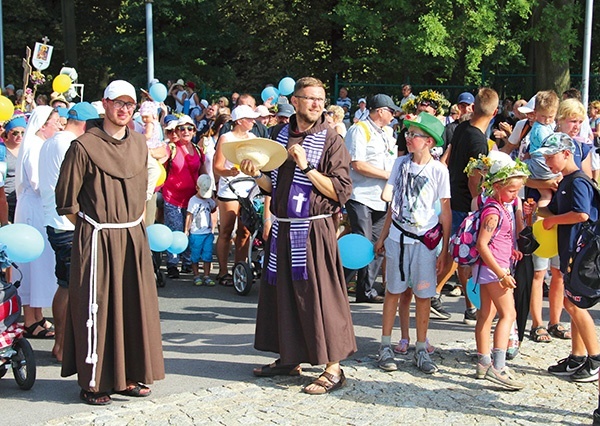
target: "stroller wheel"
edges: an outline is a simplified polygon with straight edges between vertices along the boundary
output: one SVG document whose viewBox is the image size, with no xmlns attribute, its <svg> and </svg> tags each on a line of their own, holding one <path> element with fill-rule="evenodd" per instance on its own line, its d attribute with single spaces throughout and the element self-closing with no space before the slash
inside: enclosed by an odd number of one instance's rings
<svg viewBox="0 0 600 426">
<path fill-rule="evenodd" d="M 5 375 L 7 371 L 10 366 L 11 365 L 6 364 L 2 364 L 1 366 L 0 364 L 0 378 L 1 378 Z"/>
<path fill-rule="evenodd" d="M 28 390 L 31 389 L 35 382 L 36 376 L 36 364 L 33 350 L 29 342 L 26 339 L 22 338 L 17 340 L 13 343 L 13 347 L 17 354 L 12 357 L 11 362 L 15 380 L 20 388 L 24 390 Z"/>
<path fill-rule="evenodd" d="M 234 287 L 237 293 L 241 295 L 247 295 L 250 291 L 252 286 L 253 280 L 253 274 L 251 266 L 245 262 L 239 262 L 234 265 L 233 271 L 233 281 Z"/>
</svg>

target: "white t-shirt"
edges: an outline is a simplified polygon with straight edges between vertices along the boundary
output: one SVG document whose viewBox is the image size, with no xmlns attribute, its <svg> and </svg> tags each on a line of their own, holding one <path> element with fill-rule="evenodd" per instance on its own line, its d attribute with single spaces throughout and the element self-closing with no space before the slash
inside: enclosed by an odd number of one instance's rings
<svg viewBox="0 0 600 426">
<path fill-rule="evenodd" d="M 401 227 L 407 231 L 417 235 L 422 235 L 428 230 L 434 227 L 439 221 L 435 211 L 434 202 L 451 196 L 448 169 L 439 161 L 432 159 L 424 165 L 419 165 L 410 160 L 408 171 L 407 181 L 409 182 L 408 190 L 399 191 L 395 186 L 398 175 L 401 171 L 400 166 L 403 162 L 404 157 L 399 157 L 395 162 L 387 184 L 394 187 L 391 205 L 392 211 L 392 219 L 399 223 Z M 389 238 L 395 242 L 400 242 L 400 232 L 392 223 L 390 227 Z M 397 217 L 394 212 L 396 197 L 402 197 L 401 218 Z M 404 243 L 410 243 L 415 241 L 405 236 Z"/>
<path fill-rule="evenodd" d="M 204 199 L 194 195 L 189 200 L 187 211 L 192 215 L 192 219 L 190 227 L 190 234 L 208 234 L 212 233 L 211 212 L 215 208 L 216 204 L 214 200 L 210 198 Z"/>
<path fill-rule="evenodd" d="M 523 129 L 528 120 L 529 119 L 524 119 L 517 122 L 514 127 L 512 132 L 508 139 L 508 141 L 511 145 L 515 145 L 518 152 L 517 158 L 522 160 L 527 148 L 529 144 L 529 136 L 531 132 L 530 130 L 521 142 L 520 136 Z"/>
<path fill-rule="evenodd" d="M 345 138 L 345 143 L 352 161 L 362 161 L 383 170 L 391 170 L 397 155 L 397 147 L 390 127 L 379 128 L 370 118 L 360 124 L 355 124 L 349 128 Z M 353 185 L 353 190 L 350 198 L 376 211 L 385 211 L 387 207 L 386 203 L 380 199 L 386 179 L 373 178 L 362 175 L 351 168 L 350 173 Z M 368 132 L 364 131 L 366 125 Z"/>
<path fill-rule="evenodd" d="M 74 230 L 74 225 L 64 216 L 59 216 L 56 211 L 55 190 L 61 166 L 67 151 L 70 146 L 72 141 L 76 139 L 76 135 L 69 131 L 59 131 L 43 143 L 40 151 L 39 170 L 39 189 L 42 201 L 44 217 L 44 226 L 50 226 L 59 230 L 70 231 Z"/>
<path fill-rule="evenodd" d="M 369 115 L 369 109 L 365 108 L 362 112 L 360 109 L 356 110 L 355 115 L 354 113 L 354 118 L 359 121 L 365 121 Z"/>
</svg>

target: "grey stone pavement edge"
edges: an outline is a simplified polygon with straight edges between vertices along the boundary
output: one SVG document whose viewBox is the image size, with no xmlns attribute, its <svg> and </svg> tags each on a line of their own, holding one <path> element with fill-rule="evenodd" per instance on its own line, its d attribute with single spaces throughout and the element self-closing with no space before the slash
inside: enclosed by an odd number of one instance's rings
<svg viewBox="0 0 600 426">
<path fill-rule="evenodd" d="M 420 373 L 412 363 L 413 349 L 405 356 L 397 356 L 399 371 L 389 373 L 376 368 L 375 357 L 379 346 L 382 305 L 351 303 L 359 352 L 342 363 L 348 381 L 345 387 L 329 395 L 313 396 L 301 393 L 301 388 L 317 377 L 321 370 L 318 366 L 303 365 L 303 374 L 299 377 L 256 378 L 251 374 L 252 367 L 273 361 L 271 354 L 258 352 L 252 346 L 258 286 L 254 286 L 249 296 L 238 296 L 233 289 L 220 286 L 212 288 L 193 286 L 189 275 L 179 280 L 169 280 L 165 288 L 159 289 L 163 343 L 167 378 L 152 385 L 153 394 L 147 398 L 128 398 L 115 395 L 111 406 L 94 407 L 83 404 L 78 398 L 79 389 L 74 377 L 60 378 L 60 366 L 49 357 L 53 341 L 31 340 L 38 365 L 38 378 L 32 391 L 19 390 L 9 371 L 0 382 L 0 407 L 4 424 L 93 425 L 171 425 L 308 424 L 324 423 L 356 425 L 389 423 L 404 424 L 426 423 L 452 425 L 510 425 L 557 424 L 568 425 L 591 424 L 591 414 L 599 400 L 597 383 L 575 383 L 553 376 L 545 371 L 548 366 L 569 353 L 570 342 L 556 339 L 549 343 L 534 343 L 526 338 L 519 356 L 508 364 L 528 387 L 518 392 L 501 391 L 488 381 L 474 379 L 476 356 L 473 327 L 462 324 L 464 298 L 444 297 L 444 305 L 453 314 L 449 321 L 432 320 L 430 324 L 430 340 L 437 348 L 432 358 L 441 369 L 431 377 Z M 413 310 L 411 316 L 411 337 L 415 338 Z M 594 307 L 592 313 L 596 321 L 600 315 Z M 399 331 L 394 329 L 393 339 L 399 339 Z M 547 301 L 543 312 L 547 315 Z"/>
</svg>

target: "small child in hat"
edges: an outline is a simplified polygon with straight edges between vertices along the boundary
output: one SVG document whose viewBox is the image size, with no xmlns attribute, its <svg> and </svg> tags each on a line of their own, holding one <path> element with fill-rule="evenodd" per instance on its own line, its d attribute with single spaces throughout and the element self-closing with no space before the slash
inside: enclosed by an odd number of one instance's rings
<svg viewBox="0 0 600 426">
<path fill-rule="evenodd" d="M 436 269 L 431 266 L 436 265 L 438 270 L 444 270 L 445 256 L 436 257 L 436 248 L 430 249 L 422 241 L 422 236 L 441 223 L 443 231 L 442 253 L 447 252 L 451 225 L 449 169 L 431 156 L 431 148 L 443 145 L 444 126 L 437 118 L 424 111 L 412 120 L 405 120 L 408 131 L 406 135 L 408 154 L 396 159 L 390 176 L 380 198 L 390 204 L 380 237 L 375 246 L 376 253 L 385 253 L 387 282 L 383 310 L 382 335 L 378 366 L 387 371 L 397 370 L 391 343 L 391 336 L 396 310 L 400 301 L 400 310 L 407 310 L 414 292 L 416 299 L 417 338 L 414 362 L 421 371 L 427 374 L 435 373 L 438 368 L 431 358 L 427 338 L 431 298 L 436 296 Z M 439 217 L 434 207 L 435 200 L 440 200 L 441 210 Z M 408 346 L 408 326 L 402 336 Z"/>
<path fill-rule="evenodd" d="M 165 146 L 162 128 L 158 120 L 157 105 L 155 102 L 149 101 L 144 101 L 140 107 L 140 114 L 142 121 L 144 124 L 144 134 L 146 138 L 146 142 L 152 158 L 159 159 L 165 156 Z"/>
<path fill-rule="evenodd" d="M 213 189 L 213 183 L 211 177 L 206 174 L 201 174 L 197 180 L 197 194 L 191 197 L 188 204 L 185 227 L 185 232 L 189 239 L 189 245 L 191 253 L 192 270 L 194 277 L 194 284 L 198 286 L 204 285 L 209 286 L 215 286 L 215 281 L 210 278 L 212 255 L 213 257 L 213 239 L 211 213 L 216 212 L 216 203 L 212 197 Z M 202 259 L 204 276 L 200 277 L 198 263 Z"/>
</svg>

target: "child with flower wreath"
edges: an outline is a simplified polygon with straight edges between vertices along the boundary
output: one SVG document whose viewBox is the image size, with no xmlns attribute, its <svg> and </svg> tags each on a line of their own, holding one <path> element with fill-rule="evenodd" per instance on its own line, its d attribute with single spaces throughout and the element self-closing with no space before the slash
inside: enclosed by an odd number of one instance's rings
<svg viewBox="0 0 600 426">
<path fill-rule="evenodd" d="M 520 390 L 525 386 L 515 379 L 506 365 L 506 355 L 511 329 L 516 317 L 513 290 L 516 286 L 515 278 L 511 274 L 512 262 L 522 258 L 522 253 L 515 248 L 516 236 L 523 229 L 522 208 L 518 195 L 529 173 L 526 165 L 519 160 L 514 161 L 505 153 L 494 151 L 487 156 L 480 155 L 478 159 L 471 159 L 465 170 L 468 175 L 484 173 L 483 186 L 487 197 L 482 207 L 480 227 L 477 242 L 477 249 L 480 254 L 480 262 L 474 266 L 472 275 L 480 287 L 481 306 L 478 313 L 475 331 L 478 355 L 476 374 L 477 379 L 487 379 L 509 390 Z M 499 319 L 493 336 L 493 350 L 490 352 L 490 336 L 492 323 L 497 311 Z"/>
</svg>

